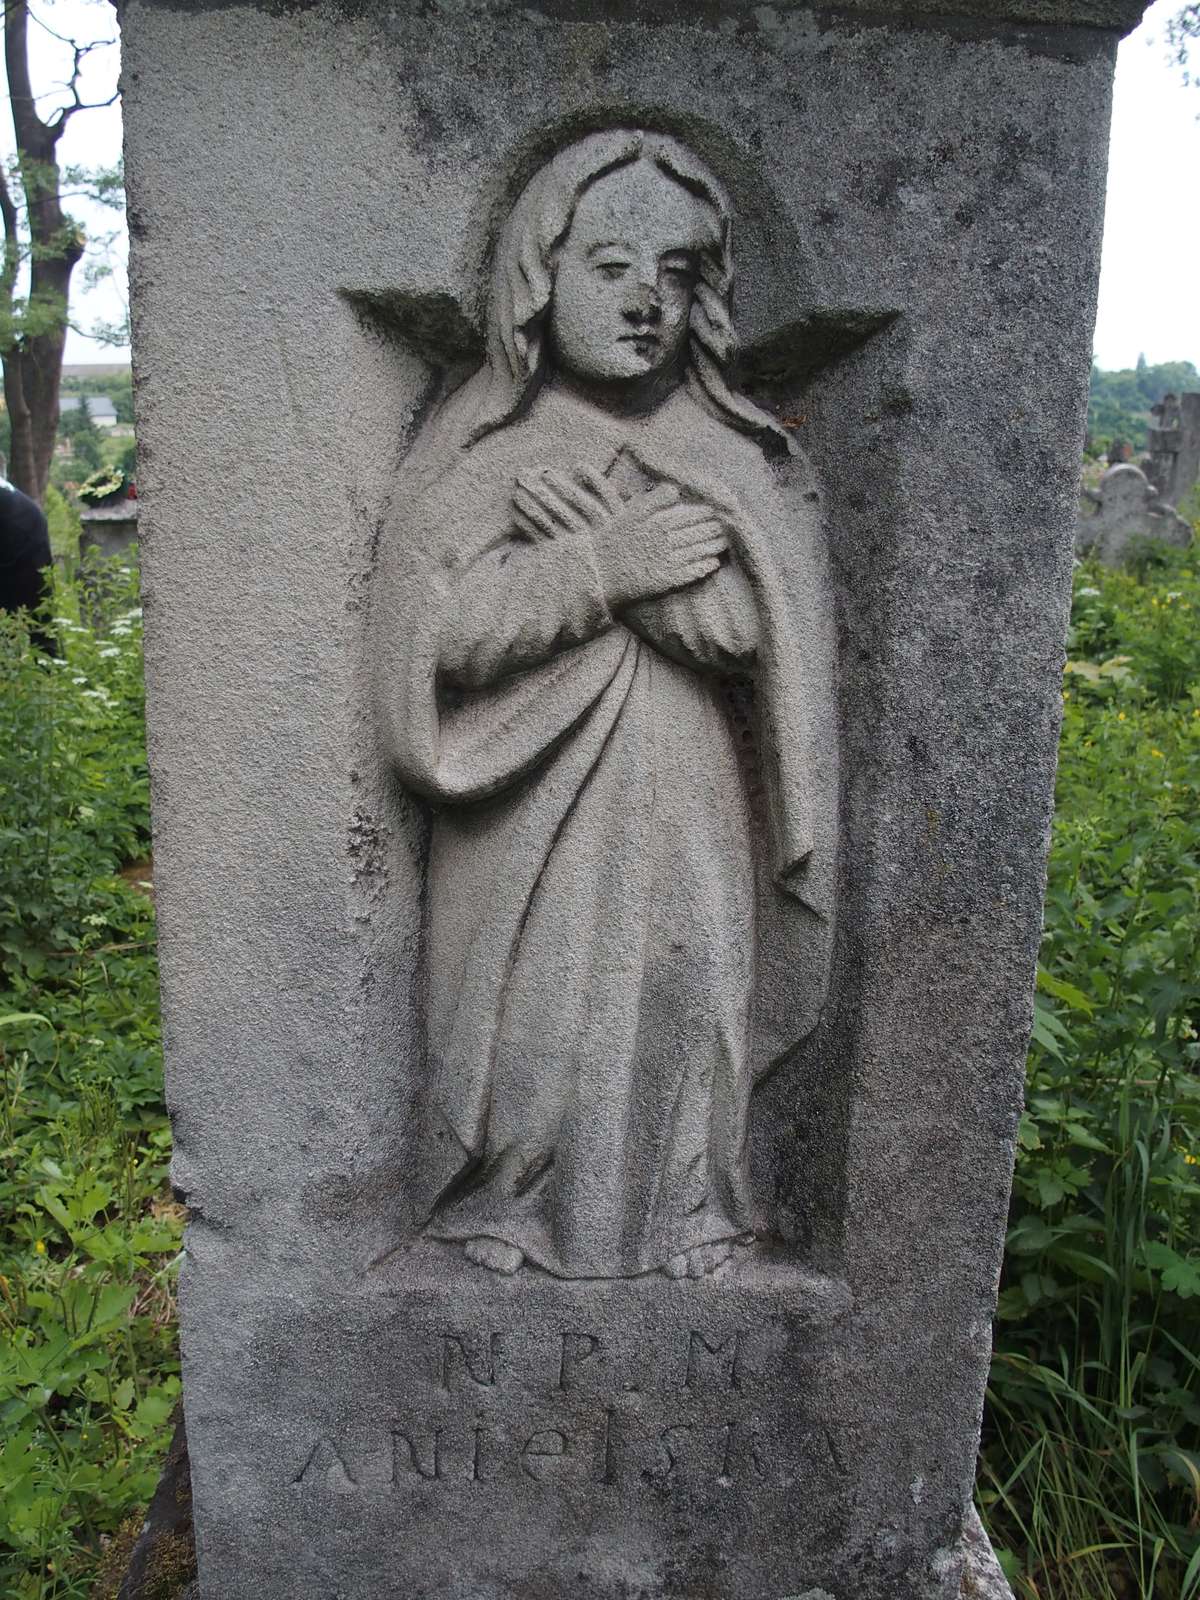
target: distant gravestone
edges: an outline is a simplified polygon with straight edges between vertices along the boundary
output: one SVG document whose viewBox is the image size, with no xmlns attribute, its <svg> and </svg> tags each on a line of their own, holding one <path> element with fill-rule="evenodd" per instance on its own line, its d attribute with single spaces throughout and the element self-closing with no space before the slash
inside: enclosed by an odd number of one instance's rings
<svg viewBox="0 0 1200 1600">
<path fill-rule="evenodd" d="M 85 507 L 80 513 L 81 530 L 79 540 L 79 549 L 81 558 L 91 551 L 101 559 L 122 555 L 137 543 L 139 506 L 137 499 L 124 497 L 104 504 Z"/>
<path fill-rule="evenodd" d="M 1200 478 L 1200 391 L 1178 395 L 1168 394 L 1153 410 L 1154 422 L 1148 430 L 1150 460 L 1147 475 L 1161 499 L 1175 508 L 1185 507 Z"/>
<path fill-rule="evenodd" d="M 1075 545 L 1081 554 L 1093 554 L 1108 566 L 1119 566 L 1134 552 L 1139 543 L 1154 540 L 1178 547 L 1186 547 L 1192 539 L 1191 526 L 1161 499 L 1146 475 L 1136 466 L 1126 464 L 1112 467 L 1105 473 L 1096 490 L 1083 490 Z"/>
<path fill-rule="evenodd" d="M 191 1208 L 181 1309 L 200 1590 L 204 1600 L 783 1600 L 951 1600 L 1005 1589 L 970 1506 L 1032 1001 L 1055 762 L 1075 478 L 1086 403 L 1112 64 L 1134 0 L 843 0 L 834 10 L 715 4 L 242 6 L 129 0 L 123 11 L 150 730 L 174 1180 Z"/>
</svg>

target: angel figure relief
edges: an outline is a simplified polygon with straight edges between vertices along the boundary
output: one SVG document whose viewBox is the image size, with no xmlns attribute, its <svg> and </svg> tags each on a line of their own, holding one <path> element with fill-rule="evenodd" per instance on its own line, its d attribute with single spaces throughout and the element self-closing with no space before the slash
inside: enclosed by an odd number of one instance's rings
<svg viewBox="0 0 1200 1600">
<path fill-rule="evenodd" d="M 837 792 L 832 617 L 818 496 L 808 469 L 774 419 L 733 389 L 731 206 L 715 175 L 674 137 L 618 127 L 567 145 L 529 181 L 495 246 L 486 362 L 425 425 L 405 463 L 372 600 L 378 722 L 389 762 L 432 811 L 427 880 L 427 1063 L 417 1181 L 424 1235 L 462 1245 L 473 1263 L 507 1275 L 529 1265 L 565 1279 L 708 1275 L 771 1234 L 750 1163 L 754 1088 L 815 1025 L 829 979 Z"/>
</svg>

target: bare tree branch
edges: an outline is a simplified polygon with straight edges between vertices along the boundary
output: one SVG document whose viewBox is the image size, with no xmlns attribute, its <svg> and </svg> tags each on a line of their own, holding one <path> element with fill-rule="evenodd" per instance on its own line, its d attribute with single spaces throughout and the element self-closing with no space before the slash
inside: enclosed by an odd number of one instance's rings
<svg viewBox="0 0 1200 1600">
<path fill-rule="evenodd" d="M 47 23 L 43 17 L 34 12 L 30 12 L 30 19 L 47 34 L 61 43 L 74 47 L 77 42 L 72 38 L 60 34 Z M 96 41 L 87 48 L 95 48 L 105 45 L 112 45 L 116 40 Z"/>
<path fill-rule="evenodd" d="M 1200 4 L 1194 0 L 1184 6 L 1167 22 L 1167 42 L 1171 52 L 1171 59 L 1183 72 L 1184 82 L 1191 84 L 1194 80 L 1190 65 L 1190 47 L 1200 39 Z"/>
<path fill-rule="evenodd" d="M 59 86 L 72 96 L 72 103 L 60 109 L 48 125 L 57 139 L 70 117 L 80 110 L 99 109 L 114 104 L 119 97 L 119 87 L 105 100 L 98 102 L 84 102 L 79 95 L 79 82 L 84 62 L 93 49 L 110 46 L 114 41 L 94 41 L 82 44 L 74 40 L 61 40 L 73 49 L 73 64 L 70 80 Z"/>
<path fill-rule="evenodd" d="M 56 137 L 60 134 L 68 119 L 77 112 L 105 108 L 114 104 L 120 97 L 119 87 L 107 98 L 99 102 L 85 102 L 80 100 L 76 90 L 72 90 L 75 96 L 74 101 L 71 105 L 60 109 L 51 126 Z"/>
</svg>

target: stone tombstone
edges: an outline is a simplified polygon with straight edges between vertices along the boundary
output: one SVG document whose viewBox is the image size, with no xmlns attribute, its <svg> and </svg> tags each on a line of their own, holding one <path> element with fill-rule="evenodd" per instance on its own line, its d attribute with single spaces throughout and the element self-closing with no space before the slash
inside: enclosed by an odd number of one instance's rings
<svg viewBox="0 0 1200 1600">
<path fill-rule="evenodd" d="M 1076 534 L 1076 547 L 1080 554 L 1093 554 L 1107 566 L 1119 566 L 1134 553 L 1139 544 L 1152 540 L 1184 548 L 1192 539 L 1192 526 L 1161 499 L 1144 472 L 1132 463 L 1109 467 L 1095 490 L 1085 489 L 1081 492 Z"/>
<path fill-rule="evenodd" d="M 123 22 L 148 690 L 174 1179 L 191 1212 L 180 1310 L 201 1592 L 206 1600 L 561 1600 L 938 1600 L 1004 1590 L 970 1503 L 1038 947 L 1115 46 L 1140 13 L 1135 0 L 848 0 L 829 10 L 711 0 L 253 6 L 126 0 Z"/>
<path fill-rule="evenodd" d="M 126 497 L 104 504 L 84 507 L 80 514 L 81 530 L 79 540 L 79 553 L 81 558 L 93 550 L 101 559 L 122 555 L 138 542 L 139 501 Z"/>
<path fill-rule="evenodd" d="M 1177 509 L 1185 506 L 1200 480 L 1200 392 L 1188 391 L 1179 395 L 1169 394 L 1151 410 L 1155 420 L 1147 430 L 1150 460 L 1147 475 L 1161 499 Z"/>
</svg>

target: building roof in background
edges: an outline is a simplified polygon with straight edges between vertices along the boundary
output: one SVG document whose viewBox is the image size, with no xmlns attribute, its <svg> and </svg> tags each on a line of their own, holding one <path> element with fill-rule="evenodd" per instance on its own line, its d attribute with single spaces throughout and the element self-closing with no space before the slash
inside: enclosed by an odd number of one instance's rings
<svg viewBox="0 0 1200 1600">
<path fill-rule="evenodd" d="M 87 400 L 89 414 L 93 420 L 98 420 L 116 417 L 116 410 L 112 399 L 106 395 L 88 395 L 84 396 L 72 395 L 60 397 L 60 411 L 64 413 L 79 410 L 83 399 Z"/>
<path fill-rule="evenodd" d="M 84 379 L 90 378 L 103 379 L 127 376 L 131 370 L 130 363 L 126 361 L 113 363 L 65 363 L 62 368 L 63 378 Z"/>
</svg>

